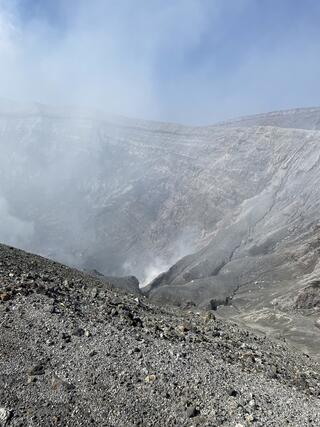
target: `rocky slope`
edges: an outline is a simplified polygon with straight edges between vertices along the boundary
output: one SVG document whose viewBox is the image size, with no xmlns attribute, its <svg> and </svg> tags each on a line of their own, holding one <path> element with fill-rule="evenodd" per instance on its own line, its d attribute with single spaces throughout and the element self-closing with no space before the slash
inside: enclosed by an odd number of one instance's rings
<svg viewBox="0 0 320 427">
<path fill-rule="evenodd" d="M 0 217 L 0 240 L 87 270 L 97 270 L 107 275 L 137 276 L 143 284 L 153 281 L 145 290 L 154 301 L 217 308 L 220 314 L 289 341 L 303 350 L 316 354 L 320 345 L 319 320 L 319 288 L 312 285 L 319 279 L 319 252 L 320 152 L 319 109 L 302 109 L 265 114 L 213 126 L 200 128 L 131 120 L 72 109 L 55 109 L 40 105 L 18 106 L 5 104 L 0 109 Z M 160 273 L 165 271 L 163 275 L 152 281 Z"/>
<path fill-rule="evenodd" d="M 320 422 L 320 367 L 315 361 L 304 355 L 292 352 L 286 344 L 259 337 L 233 324 L 216 319 L 212 313 L 154 306 L 143 297 L 137 297 L 112 288 L 107 282 L 48 260 L 0 244 L 0 425 L 5 426 L 154 426 L 285 426 L 318 426 Z"/>
</svg>

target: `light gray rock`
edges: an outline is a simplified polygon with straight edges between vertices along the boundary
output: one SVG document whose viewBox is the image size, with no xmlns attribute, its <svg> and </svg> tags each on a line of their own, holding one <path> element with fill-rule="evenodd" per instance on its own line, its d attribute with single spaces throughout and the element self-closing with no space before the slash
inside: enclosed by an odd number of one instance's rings
<svg viewBox="0 0 320 427">
<path fill-rule="evenodd" d="M 8 409 L 4 407 L 0 407 L 0 425 L 1 427 L 5 427 L 6 426 L 8 421 L 9 421 L 11 415 L 11 411 Z"/>
</svg>

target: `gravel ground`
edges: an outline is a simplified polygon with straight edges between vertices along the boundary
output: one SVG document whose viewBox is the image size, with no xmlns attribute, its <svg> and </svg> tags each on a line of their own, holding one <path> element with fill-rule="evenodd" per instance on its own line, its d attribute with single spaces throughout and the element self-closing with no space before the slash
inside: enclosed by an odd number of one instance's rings
<svg viewBox="0 0 320 427">
<path fill-rule="evenodd" d="M 127 294 L 95 278 L 53 262 L 0 244 L 0 426 L 197 426 L 320 426 L 320 368 L 316 361 L 306 355 L 293 352 L 285 344 L 257 336 L 231 323 L 216 319 L 212 312 L 193 311 L 153 305 L 143 297 Z"/>
</svg>

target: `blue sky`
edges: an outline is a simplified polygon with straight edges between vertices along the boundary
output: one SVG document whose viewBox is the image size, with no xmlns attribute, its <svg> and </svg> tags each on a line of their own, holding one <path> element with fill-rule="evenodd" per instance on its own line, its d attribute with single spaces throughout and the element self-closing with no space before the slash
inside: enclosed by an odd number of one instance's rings
<svg viewBox="0 0 320 427">
<path fill-rule="evenodd" d="M 320 1 L 314 0 L 94 0 L 0 0 L 0 96 L 23 101 L 37 101 L 52 104 L 73 104 L 99 108 L 110 112 L 144 118 L 196 124 L 206 124 L 236 116 L 286 108 L 320 105 Z"/>
</svg>

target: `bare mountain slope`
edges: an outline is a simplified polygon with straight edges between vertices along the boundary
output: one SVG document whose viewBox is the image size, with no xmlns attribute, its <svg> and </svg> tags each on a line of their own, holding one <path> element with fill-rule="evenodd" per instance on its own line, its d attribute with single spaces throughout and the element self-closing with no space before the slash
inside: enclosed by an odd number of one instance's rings
<svg viewBox="0 0 320 427">
<path fill-rule="evenodd" d="M 317 353 L 320 345 L 320 334 L 317 328 L 319 301 L 315 296 L 314 303 L 307 306 L 303 316 L 296 301 L 310 284 L 318 278 L 320 238 L 318 215 L 320 196 L 320 142 L 318 132 L 269 128 L 258 128 L 265 138 L 271 132 L 272 137 L 261 146 L 261 139 L 257 137 L 250 147 L 250 130 L 246 130 L 247 134 L 245 140 L 246 150 L 254 153 L 260 150 L 262 166 L 258 175 L 264 185 L 253 196 L 246 198 L 218 224 L 209 244 L 199 251 L 182 259 L 167 272 L 156 279 L 149 288 L 149 295 L 158 300 L 178 303 L 190 301 L 201 305 L 215 308 L 220 305 L 227 305 L 231 308 L 221 310 L 222 314 L 243 320 L 247 324 L 277 335 L 281 334 L 303 348 L 312 346 L 312 351 Z M 257 170 L 258 162 L 254 163 L 250 160 L 246 165 L 246 160 L 240 160 L 245 170 Z M 247 181 L 241 180 L 243 187 L 252 188 L 250 177 Z M 239 159 L 241 151 L 241 147 L 233 156 Z M 318 287 L 313 293 L 319 293 Z M 229 170 L 226 175 L 233 173 Z"/>
<path fill-rule="evenodd" d="M 148 300 L 114 290 L 106 282 L 56 263 L 0 244 L 0 425 L 9 427 L 26 426 L 101 426 L 128 427 L 140 425 L 157 426 L 247 426 L 318 426 L 320 422 L 320 367 L 315 361 L 301 354 L 292 352 L 286 345 L 263 337 L 258 337 L 233 324 L 215 319 L 212 313 L 184 311 L 174 308 L 161 308 L 151 304 Z"/>
</svg>

